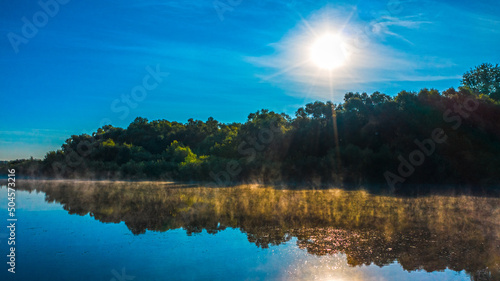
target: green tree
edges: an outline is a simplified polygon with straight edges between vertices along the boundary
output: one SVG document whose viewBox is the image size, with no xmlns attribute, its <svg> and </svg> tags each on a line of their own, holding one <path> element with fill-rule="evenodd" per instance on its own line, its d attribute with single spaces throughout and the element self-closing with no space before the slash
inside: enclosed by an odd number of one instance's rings
<svg viewBox="0 0 500 281">
<path fill-rule="evenodd" d="M 498 64 L 494 65 L 489 63 L 484 63 L 467 72 L 463 76 L 462 85 L 469 88 L 477 94 L 482 94 L 487 95 L 491 98 L 496 101 L 500 101 L 500 68 Z"/>
</svg>

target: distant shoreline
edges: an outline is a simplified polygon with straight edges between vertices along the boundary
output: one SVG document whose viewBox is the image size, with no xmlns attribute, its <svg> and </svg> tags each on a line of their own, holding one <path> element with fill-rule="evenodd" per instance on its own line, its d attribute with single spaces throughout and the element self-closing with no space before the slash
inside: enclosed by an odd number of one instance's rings
<svg viewBox="0 0 500 281">
<path fill-rule="evenodd" d="M 185 183 L 178 182 L 172 181 L 164 181 L 158 180 L 160 181 L 148 180 L 122 180 L 100 179 L 46 179 L 20 178 L 20 180 L 25 181 L 51 182 L 90 182 L 111 183 L 152 183 L 173 184 L 187 184 Z"/>
<path fill-rule="evenodd" d="M 249 183 L 242 182 L 225 185 L 217 185 L 212 182 L 189 182 L 154 180 L 94 179 L 49 179 L 21 178 L 19 182 L 36 183 L 52 183 L 56 184 L 73 183 L 77 184 L 81 183 L 96 184 L 114 184 L 163 185 L 166 187 L 179 187 L 192 188 L 196 187 L 203 188 L 235 188 L 239 187 L 256 188 L 271 188 L 279 190 L 333 190 L 337 189 L 345 191 L 365 191 L 370 194 L 376 195 L 404 197 L 416 197 L 436 195 L 447 196 L 464 196 L 493 197 L 500 198 L 499 186 L 493 186 L 479 190 L 471 186 L 447 185 L 425 184 L 412 185 L 408 184 L 405 189 L 401 189 L 393 192 L 387 189 L 387 186 L 378 184 L 357 186 L 314 185 L 291 183 L 287 184 L 283 183 L 279 184 Z"/>
</svg>

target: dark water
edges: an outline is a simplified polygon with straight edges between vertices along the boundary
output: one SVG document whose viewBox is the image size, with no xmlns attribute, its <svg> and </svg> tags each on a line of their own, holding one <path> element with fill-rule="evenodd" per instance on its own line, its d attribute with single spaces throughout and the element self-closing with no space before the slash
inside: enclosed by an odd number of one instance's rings
<svg viewBox="0 0 500 281">
<path fill-rule="evenodd" d="M 355 280 L 500 280 L 500 199 L 462 196 L 429 196 L 418 198 L 399 198 L 373 195 L 360 191 L 323 190 L 319 191 L 286 191 L 254 187 L 218 188 L 183 187 L 164 184 L 144 183 L 22 182 L 18 184 L 17 198 L 16 253 L 16 274 L 7 273 L 7 188 L 0 188 L 3 219 L 0 236 L 3 264 L 0 280 L 99 280 L 114 281 L 137 280 L 325 280 L 332 281 Z"/>
</svg>

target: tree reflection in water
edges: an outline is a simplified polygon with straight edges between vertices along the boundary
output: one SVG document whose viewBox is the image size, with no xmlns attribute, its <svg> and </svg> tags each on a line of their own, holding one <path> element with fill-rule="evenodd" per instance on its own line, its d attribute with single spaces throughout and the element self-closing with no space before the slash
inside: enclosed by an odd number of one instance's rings
<svg viewBox="0 0 500 281">
<path fill-rule="evenodd" d="M 388 265 L 396 261 L 407 271 L 422 269 L 431 272 L 448 268 L 457 271 L 465 270 L 475 280 L 500 280 L 500 199 L 468 196 L 428 196 L 417 198 L 400 198 L 388 196 L 372 195 L 364 191 L 344 191 L 339 189 L 319 190 L 279 190 L 268 188 L 246 186 L 222 188 L 211 188 L 160 183 L 62 182 L 51 182 L 29 181 L 19 185 L 19 189 L 46 193 L 46 201 L 61 203 L 70 214 L 89 215 L 102 222 L 125 223 L 132 233 L 139 235 L 148 230 L 161 232 L 179 228 L 185 229 L 188 236 L 205 230 L 212 235 L 228 227 L 238 228 L 247 235 L 249 241 L 263 248 L 284 243 L 293 237 L 297 238 L 298 247 L 314 255 L 346 253 L 348 265 L 355 266 L 373 263 L 380 266 Z"/>
</svg>

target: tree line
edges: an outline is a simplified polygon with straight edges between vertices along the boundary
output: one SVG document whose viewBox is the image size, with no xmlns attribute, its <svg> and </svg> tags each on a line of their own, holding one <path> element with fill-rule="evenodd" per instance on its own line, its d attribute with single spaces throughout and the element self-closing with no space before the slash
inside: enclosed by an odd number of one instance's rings
<svg viewBox="0 0 500 281">
<path fill-rule="evenodd" d="M 249 115 L 245 123 L 222 123 L 210 117 L 207 121 L 189 119 L 186 123 L 164 120 L 154 120 L 138 117 L 126 129 L 107 125 L 90 134 L 73 135 L 56 151 L 51 151 L 42 159 L 17 160 L 1 165 L 20 170 L 19 174 L 49 178 L 119 179 L 139 180 L 143 179 L 211 182 L 217 185 L 226 185 L 235 183 L 292 184 L 312 186 L 343 185 L 354 186 L 379 184 L 400 190 L 416 185 L 434 184 L 472 187 L 476 189 L 487 188 L 500 184 L 500 93 L 499 65 L 483 64 L 465 74 L 461 87 L 440 92 L 434 89 L 423 89 L 418 92 L 402 91 L 393 97 L 382 93 L 346 93 L 342 103 L 316 101 L 298 109 L 294 116 L 263 109 Z"/>
</svg>

